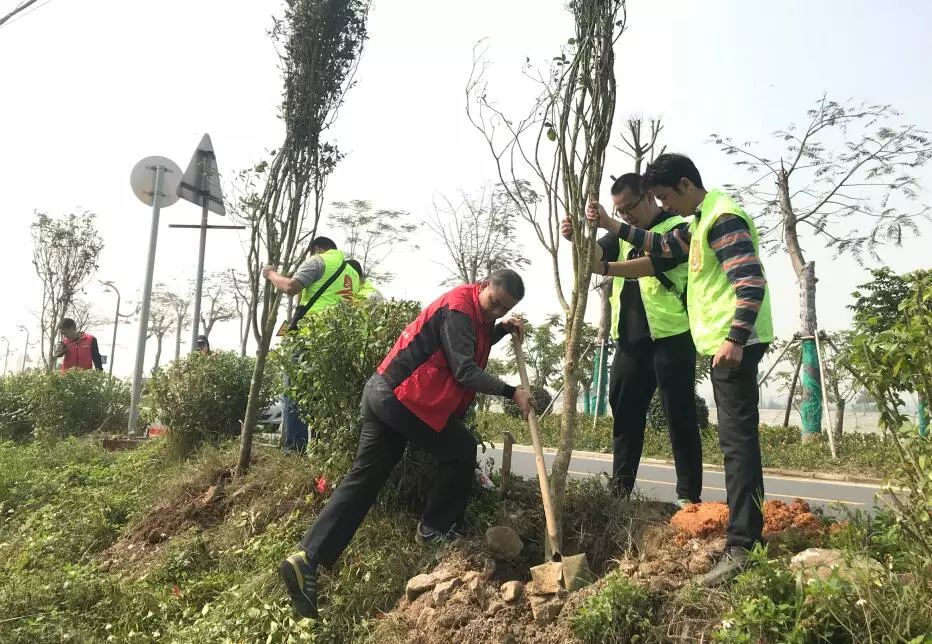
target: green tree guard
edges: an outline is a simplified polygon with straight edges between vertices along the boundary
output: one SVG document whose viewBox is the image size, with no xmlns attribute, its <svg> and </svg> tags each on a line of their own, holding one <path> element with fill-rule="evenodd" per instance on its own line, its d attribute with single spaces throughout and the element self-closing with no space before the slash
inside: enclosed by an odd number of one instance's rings
<svg viewBox="0 0 932 644">
<path fill-rule="evenodd" d="M 929 419 L 928 411 L 924 395 L 920 393 L 919 395 L 918 410 L 918 415 L 919 435 L 923 437 L 927 437 L 929 433 L 928 429 Z"/>
<path fill-rule="evenodd" d="M 821 432 L 822 418 L 822 402 L 821 377 L 815 343 L 814 339 L 804 339 L 801 346 L 802 356 L 801 382 L 802 390 L 802 398 L 800 408 L 802 423 L 801 431 L 803 440 L 812 438 Z"/>
<path fill-rule="evenodd" d="M 591 413 L 595 413 L 598 408 L 598 415 L 603 416 L 607 414 L 607 403 L 608 381 L 609 377 L 608 370 L 608 360 L 603 365 L 601 360 L 602 354 L 602 350 L 595 350 L 593 360 L 593 384 L 599 389 L 593 397 Z"/>
</svg>

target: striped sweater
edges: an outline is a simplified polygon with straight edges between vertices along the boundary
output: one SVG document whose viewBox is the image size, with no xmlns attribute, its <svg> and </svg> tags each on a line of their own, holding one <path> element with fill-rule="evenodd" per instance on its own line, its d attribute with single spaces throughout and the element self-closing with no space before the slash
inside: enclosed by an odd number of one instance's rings
<svg viewBox="0 0 932 644">
<path fill-rule="evenodd" d="M 736 294 L 736 310 L 729 334 L 730 338 L 746 345 L 753 339 L 754 326 L 764 297 L 766 281 L 761 263 L 755 251 L 748 226 L 741 217 L 725 214 L 718 217 L 709 231 L 708 241 Z M 687 228 L 677 228 L 665 234 L 654 233 L 620 222 L 619 236 L 633 245 L 644 249 L 648 254 L 686 260 L 688 256 L 691 236 Z"/>
</svg>

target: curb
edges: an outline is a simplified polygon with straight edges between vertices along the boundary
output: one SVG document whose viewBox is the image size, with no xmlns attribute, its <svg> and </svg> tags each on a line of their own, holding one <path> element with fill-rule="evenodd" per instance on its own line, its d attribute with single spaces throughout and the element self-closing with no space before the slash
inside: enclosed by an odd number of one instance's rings
<svg viewBox="0 0 932 644">
<path fill-rule="evenodd" d="M 875 485 L 879 487 L 885 483 L 882 479 L 837 473 L 823 472 L 810 472 L 764 467 L 762 473 L 773 475 L 793 478 L 852 483 Z M 572 454 L 593 460 L 611 461 L 611 454 L 602 452 L 595 452 L 580 450 L 574 450 Z M 648 464 L 673 466 L 674 462 L 670 460 L 644 457 L 640 462 Z M 703 463 L 704 470 L 723 472 L 724 469 L 722 465 Z M 533 452 L 533 447 L 515 443 L 512 448 L 523 452 Z M 555 454 L 557 449 L 544 447 L 543 451 L 547 454 Z"/>
</svg>

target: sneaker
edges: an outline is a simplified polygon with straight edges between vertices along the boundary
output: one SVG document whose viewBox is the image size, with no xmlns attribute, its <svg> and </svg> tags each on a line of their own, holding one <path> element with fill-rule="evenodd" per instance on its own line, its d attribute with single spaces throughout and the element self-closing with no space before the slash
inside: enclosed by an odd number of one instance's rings
<svg viewBox="0 0 932 644">
<path fill-rule="evenodd" d="M 459 523 L 455 523 L 446 531 L 435 530 L 419 522 L 416 533 L 416 541 L 421 544 L 428 543 L 451 542 L 464 537 L 464 531 L 462 527 Z"/>
<path fill-rule="evenodd" d="M 301 617 L 310 618 L 316 618 L 318 614 L 317 607 L 317 563 L 309 559 L 306 553 L 301 551 L 286 558 L 279 566 L 279 573 L 285 585 L 296 611 Z"/>
<path fill-rule="evenodd" d="M 687 498 L 678 498 L 675 503 L 678 509 L 682 509 L 689 505 L 696 503 L 700 503 L 702 501 L 693 501 Z"/>
<path fill-rule="evenodd" d="M 700 586 L 709 587 L 714 587 L 719 586 L 731 580 L 743 571 L 747 566 L 750 553 L 748 549 L 738 546 L 728 546 L 719 562 L 707 573 L 698 578 L 697 582 Z"/>
</svg>

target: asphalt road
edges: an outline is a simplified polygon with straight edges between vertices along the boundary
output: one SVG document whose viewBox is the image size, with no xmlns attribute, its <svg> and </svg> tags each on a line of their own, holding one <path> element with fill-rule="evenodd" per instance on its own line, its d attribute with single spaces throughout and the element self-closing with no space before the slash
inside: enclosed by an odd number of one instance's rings
<svg viewBox="0 0 932 644">
<path fill-rule="evenodd" d="M 822 507 L 827 513 L 838 514 L 844 509 L 870 511 L 875 505 L 875 494 L 880 491 L 879 486 L 863 483 L 830 481 L 765 474 L 765 497 L 789 502 L 799 497 L 814 507 Z M 675 473 L 673 465 L 641 462 L 635 491 L 645 497 L 666 501 L 675 501 Z M 575 453 L 570 464 L 570 475 L 575 478 L 594 476 L 611 471 L 611 454 Z M 706 468 L 703 474 L 703 490 L 702 497 L 704 501 L 726 501 L 726 496 L 723 472 Z M 537 477 L 532 447 L 514 445 L 512 457 L 512 473 L 528 478 Z M 481 457 L 481 462 L 490 457 L 494 460 L 496 469 L 500 468 L 501 458 L 500 444 L 496 443 L 496 448 L 487 450 Z M 552 464 L 553 453 L 545 453 L 548 472 Z"/>
</svg>

